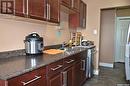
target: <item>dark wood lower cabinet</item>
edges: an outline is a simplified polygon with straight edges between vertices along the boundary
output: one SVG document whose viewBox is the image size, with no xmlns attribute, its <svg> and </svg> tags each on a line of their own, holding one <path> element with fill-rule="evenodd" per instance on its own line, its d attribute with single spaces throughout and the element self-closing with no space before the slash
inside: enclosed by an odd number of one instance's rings
<svg viewBox="0 0 130 86">
<path fill-rule="evenodd" d="M 66 69 L 63 71 L 63 86 L 74 86 L 73 83 L 74 83 L 73 79 L 74 81 L 73 72 L 74 72 L 73 67 L 70 67 Z"/>
<path fill-rule="evenodd" d="M 85 51 L 86 52 L 82 52 L 65 58 L 58 61 L 52 63 L 44 67 L 39 68 L 32 71 L 18 76 L 7 80 L 8 81 L 0 80 L 0 86 L 82 86 L 83 83 L 86 79 L 86 75 L 85 77 L 86 73 L 86 65 L 85 67 L 86 61 L 86 57 L 85 57 L 87 52 Z"/>
<path fill-rule="evenodd" d="M 79 62 L 75 64 L 74 67 L 74 86 L 80 86 L 81 82 L 81 69 L 80 71 L 81 67 L 81 63 Z"/>
<path fill-rule="evenodd" d="M 62 73 L 58 73 L 58 74 L 53 75 L 55 76 L 49 77 L 48 78 L 47 82 L 48 80 L 47 84 L 49 84 L 46 86 L 62 86 Z"/>
</svg>

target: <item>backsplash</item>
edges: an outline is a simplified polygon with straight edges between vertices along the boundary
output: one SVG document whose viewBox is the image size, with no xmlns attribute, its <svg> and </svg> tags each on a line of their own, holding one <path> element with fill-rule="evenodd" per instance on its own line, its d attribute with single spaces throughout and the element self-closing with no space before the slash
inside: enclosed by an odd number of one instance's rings
<svg viewBox="0 0 130 86">
<path fill-rule="evenodd" d="M 26 55 L 25 50 L 26 49 L 22 49 L 20 50 L 8 51 L 4 52 L 0 52 L 0 58 L 7 58 L 11 57 L 16 56 Z"/>
<path fill-rule="evenodd" d="M 3 52 L 0 52 L 0 58 L 6 58 L 18 56 L 26 55 L 25 50 L 26 49 L 19 49 L 21 50 L 16 50 Z M 57 45 L 46 46 L 45 45 L 44 50 L 50 49 L 52 49 L 56 48 L 57 49 L 61 47 L 61 44 L 57 44 Z"/>
<path fill-rule="evenodd" d="M 24 41 L 23 41 L 27 35 L 33 32 L 37 32 L 40 36 L 44 38 L 44 46 L 60 44 L 65 41 L 68 41 L 70 38 L 70 30 L 68 26 L 68 14 L 62 13 L 61 14 L 61 18 L 60 20 L 62 24 L 60 26 L 56 26 L 52 24 L 45 23 L 45 24 L 38 23 L 34 23 L 22 21 L 18 21 L 10 19 L 6 19 L 0 16 L 0 40 L 1 38 L 0 45 L 0 52 L 11 51 L 15 50 L 24 49 L 25 45 L 24 46 Z"/>
</svg>

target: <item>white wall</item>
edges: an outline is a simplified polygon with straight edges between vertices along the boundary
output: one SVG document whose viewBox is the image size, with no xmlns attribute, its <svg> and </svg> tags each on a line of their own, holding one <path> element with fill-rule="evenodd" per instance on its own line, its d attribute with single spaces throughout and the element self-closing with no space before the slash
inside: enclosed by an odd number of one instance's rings
<svg viewBox="0 0 130 86">
<path fill-rule="evenodd" d="M 58 30 L 59 32 L 58 28 L 60 27 L 48 24 L 43 24 L 33 23 L 21 21 L 16 21 L 12 19 L 6 19 L 0 16 L 0 52 L 14 50 L 20 49 L 24 49 L 24 43 L 23 41 L 28 34 L 32 32 L 36 32 L 41 35 L 40 36 L 44 37 L 44 41 L 45 45 L 50 45 L 59 44 L 63 42 L 64 41 L 68 41 L 70 38 L 70 32 L 68 26 L 68 15 L 64 13 L 61 13 L 62 30 L 59 31 L 61 31 L 61 35 L 60 33 L 58 37 Z"/>
</svg>

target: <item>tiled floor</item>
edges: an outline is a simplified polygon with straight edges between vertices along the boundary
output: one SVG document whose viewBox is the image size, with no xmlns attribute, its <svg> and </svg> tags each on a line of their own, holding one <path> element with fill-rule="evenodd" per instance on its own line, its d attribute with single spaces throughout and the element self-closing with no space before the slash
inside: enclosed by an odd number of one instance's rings
<svg viewBox="0 0 130 86">
<path fill-rule="evenodd" d="M 87 81 L 84 85 L 85 86 L 117 86 L 117 84 L 126 84 L 127 82 L 125 80 L 124 64 L 122 63 L 115 63 L 115 65 L 114 69 L 110 68 L 100 67 L 100 75 L 99 76 L 95 76 Z M 130 86 L 130 84 L 128 85 L 124 85 L 126 86 Z M 118 85 L 121 86 L 125 86 L 123 85 Z"/>
</svg>

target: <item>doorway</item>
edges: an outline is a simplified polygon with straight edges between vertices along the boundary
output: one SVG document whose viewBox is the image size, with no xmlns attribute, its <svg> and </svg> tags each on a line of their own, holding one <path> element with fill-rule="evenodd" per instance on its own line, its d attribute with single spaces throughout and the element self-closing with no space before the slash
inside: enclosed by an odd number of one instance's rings
<svg viewBox="0 0 130 86">
<path fill-rule="evenodd" d="M 127 39 L 127 35 L 130 22 L 130 17 L 117 17 L 116 20 L 116 27 L 115 34 L 116 32 L 115 37 L 116 40 L 115 41 L 115 62 L 125 62 L 125 47 Z"/>
</svg>

